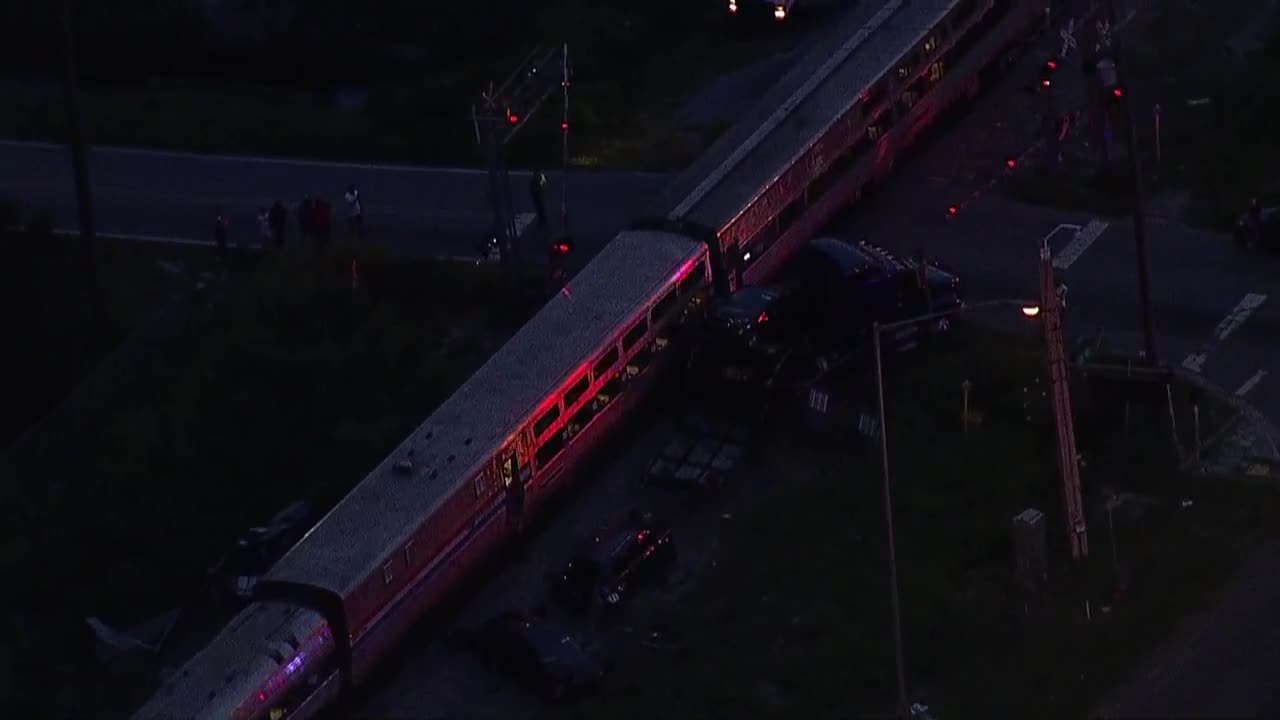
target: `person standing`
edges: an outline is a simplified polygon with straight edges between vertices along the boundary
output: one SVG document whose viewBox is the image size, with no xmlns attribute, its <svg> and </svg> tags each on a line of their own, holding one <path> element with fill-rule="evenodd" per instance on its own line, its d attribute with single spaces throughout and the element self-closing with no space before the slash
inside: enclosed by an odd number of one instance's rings
<svg viewBox="0 0 1280 720">
<path fill-rule="evenodd" d="M 344 198 L 348 207 L 348 232 L 357 240 L 363 240 L 363 206 L 359 191 L 352 185 L 348 185 Z"/>
<path fill-rule="evenodd" d="M 271 235 L 273 243 L 276 249 L 281 249 L 283 245 L 287 215 L 284 205 L 277 199 L 269 210 L 269 222 Z"/>
<path fill-rule="evenodd" d="M 272 230 L 269 210 L 265 208 L 259 208 L 257 218 L 260 242 L 260 246 L 263 250 L 267 249 L 271 246 L 272 234 Z"/>
<path fill-rule="evenodd" d="M 314 235 L 313 229 L 314 227 L 315 203 L 310 194 L 305 194 L 302 200 L 297 207 L 297 216 L 300 238 L 304 244 Z"/>
<path fill-rule="evenodd" d="M 547 179 L 539 167 L 535 169 L 531 178 L 530 192 L 535 211 L 539 229 L 545 233 L 546 227 L 545 190 L 547 183 Z"/>
</svg>

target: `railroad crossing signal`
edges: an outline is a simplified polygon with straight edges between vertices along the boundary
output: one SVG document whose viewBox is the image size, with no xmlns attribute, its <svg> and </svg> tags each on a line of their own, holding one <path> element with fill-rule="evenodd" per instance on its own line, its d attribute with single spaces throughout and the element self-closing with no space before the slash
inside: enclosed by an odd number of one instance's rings
<svg viewBox="0 0 1280 720">
<path fill-rule="evenodd" d="M 1059 55 L 1064 58 L 1068 56 L 1070 51 L 1078 47 L 1075 37 L 1075 21 L 1073 17 L 1068 22 L 1067 26 L 1061 29 L 1059 34 L 1062 41 L 1061 49 Z"/>
<path fill-rule="evenodd" d="M 1095 47 L 1095 51 L 1100 51 L 1111 46 L 1111 29 L 1110 22 L 1104 19 L 1100 19 L 1096 21 L 1095 27 L 1097 35 L 1097 42 Z"/>
</svg>

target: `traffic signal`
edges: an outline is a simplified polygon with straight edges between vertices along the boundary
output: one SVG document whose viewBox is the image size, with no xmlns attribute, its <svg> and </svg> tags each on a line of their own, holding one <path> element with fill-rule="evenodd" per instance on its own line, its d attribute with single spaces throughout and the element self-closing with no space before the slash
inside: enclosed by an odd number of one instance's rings
<svg viewBox="0 0 1280 720">
<path fill-rule="evenodd" d="M 959 210 L 959 206 L 954 204 L 947 207 L 947 213 L 948 217 L 953 217 L 957 215 Z"/>
<path fill-rule="evenodd" d="M 572 242 L 566 238 L 562 238 L 552 243 L 551 250 L 553 256 L 559 257 L 563 257 L 569 254 L 572 249 Z"/>
<path fill-rule="evenodd" d="M 514 125 L 518 124 L 520 119 L 518 115 L 508 108 L 506 112 L 507 117 L 509 124 Z"/>
<path fill-rule="evenodd" d="M 1005 161 L 1005 167 L 1011 170 L 1016 168 L 1017 163 L 1017 159 L 1013 157 L 1008 157 Z"/>
<path fill-rule="evenodd" d="M 1052 76 L 1058 67 L 1058 60 L 1050 58 L 1044 65 L 1041 70 L 1040 81 L 1041 88 L 1049 88 L 1052 84 Z"/>
</svg>

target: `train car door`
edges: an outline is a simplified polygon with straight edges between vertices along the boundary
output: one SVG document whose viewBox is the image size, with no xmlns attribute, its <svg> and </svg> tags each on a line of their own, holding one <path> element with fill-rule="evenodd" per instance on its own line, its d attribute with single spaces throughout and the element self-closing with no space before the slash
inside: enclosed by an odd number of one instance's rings
<svg viewBox="0 0 1280 720">
<path fill-rule="evenodd" d="M 508 525 L 518 529 L 521 525 L 525 502 L 526 485 L 531 475 L 531 469 L 524 445 L 518 436 L 500 453 L 500 475 L 507 501 L 507 515 Z"/>
</svg>

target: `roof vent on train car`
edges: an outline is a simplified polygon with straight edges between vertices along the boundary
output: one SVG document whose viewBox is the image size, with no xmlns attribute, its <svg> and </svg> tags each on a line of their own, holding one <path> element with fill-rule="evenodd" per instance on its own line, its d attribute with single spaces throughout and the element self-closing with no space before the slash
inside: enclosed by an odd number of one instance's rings
<svg viewBox="0 0 1280 720">
<path fill-rule="evenodd" d="M 396 462 L 393 466 L 393 470 L 396 474 L 403 475 L 411 475 L 413 472 L 414 466 L 411 460 L 406 459 Z"/>
<path fill-rule="evenodd" d="M 455 454 L 451 454 L 447 456 L 446 461 L 448 463 L 452 463 L 456 458 Z"/>
<path fill-rule="evenodd" d="M 465 438 L 463 442 L 464 446 L 470 446 L 472 442 L 472 438 L 468 437 L 466 438 Z"/>
</svg>

